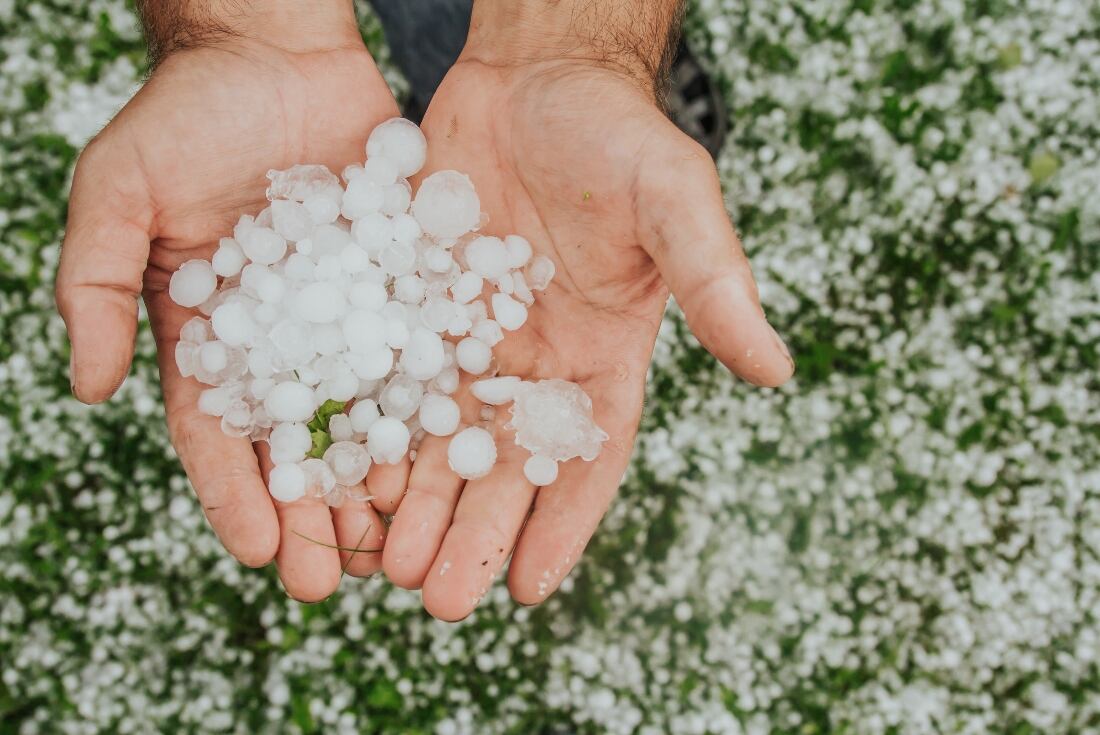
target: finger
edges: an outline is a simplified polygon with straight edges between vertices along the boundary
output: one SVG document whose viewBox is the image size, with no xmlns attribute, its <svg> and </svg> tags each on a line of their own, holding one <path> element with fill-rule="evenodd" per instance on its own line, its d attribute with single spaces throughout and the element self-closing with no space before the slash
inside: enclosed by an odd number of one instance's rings
<svg viewBox="0 0 1100 735">
<path fill-rule="evenodd" d="M 412 463 L 407 454 L 397 464 L 372 463 L 366 478 L 366 484 L 368 492 L 372 497 L 371 503 L 380 512 L 387 515 L 393 514 L 401 502 L 406 489 Z"/>
<path fill-rule="evenodd" d="M 279 544 L 280 530 L 273 503 L 261 474 L 253 444 L 246 438 L 227 437 L 222 431 L 219 419 L 199 412 L 197 406 L 199 393 L 206 387 L 180 375 L 174 357 L 180 326 L 192 315 L 161 296 L 151 294 L 147 299 L 157 345 L 158 359 L 170 437 L 213 530 L 229 552 L 241 562 L 252 567 L 263 566 L 273 559 Z"/>
<path fill-rule="evenodd" d="M 367 577 L 379 572 L 382 564 L 382 552 L 386 538 L 386 527 L 378 513 L 367 500 L 354 500 L 350 498 L 339 507 L 332 509 L 331 513 L 335 532 L 336 544 L 342 548 L 339 552 L 341 567 L 345 573 L 359 577 Z M 349 495 L 367 492 L 361 483 L 349 491 Z"/>
<path fill-rule="evenodd" d="M 672 147 L 683 153 L 670 161 L 663 155 L 641 170 L 640 232 L 643 245 L 654 260 L 700 342 L 732 372 L 759 386 L 778 386 L 791 377 L 795 366 L 786 347 L 764 315 L 751 269 L 729 219 L 716 170 L 705 150 L 692 142 Z"/>
<path fill-rule="evenodd" d="M 421 443 L 408 482 L 408 488 L 394 517 L 383 556 L 383 569 L 394 584 L 409 589 L 415 589 L 421 586 L 448 529 L 465 481 L 450 469 L 447 452 L 452 437 L 437 437 L 428 435 Z M 454 397 L 459 406 L 463 427 L 481 422 L 482 403 L 468 390 L 474 378 L 465 374 Z"/>
<path fill-rule="evenodd" d="M 523 475 L 523 464 L 528 456 L 525 451 L 515 445 L 510 432 L 505 436 L 497 431 L 498 461 L 492 472 L 484 478 L 467 482 L 455 510 L 453 521 L 423 584 L 423 602 L 426 610 L 435 617 L 448 621 L 460 620 L 470 614 L 485 594 L 509 555 L 530 508 L 535 490 Z"/>
<path fill-rule="evenodd" d="M 447 458 L 447 449 L 451 437 L 427 436 L 421 443 L 410 476 L 408 489 L 392 522 L 383 555 L 383 568 L 387 576 L 395 585 L 408 589 L 416 589 L 420 587 L 437 553 L 451 521 L 464 481 L 450 469 Z"/>
<path fill-rule="evenodd" d="M 149 232 L 152 225 L 152 208 L 137 166 L 112 143 L 102 139 L 92 142 L 81 155 L 74 175 L 65 234 L 55 289 L 55 301 L 67 328 L 71 345 L 71 384 L 74 395 L 81 401 L 94 404 L 111 396 L 123 382 L 131 362 L 137 322 L 137 302 L 149 252 Z"/>
<path fill-rule="evenodd" d="M 278 516 L 281 535 L 279 547 L 275 559 L 280 579 L 288 595 L 301 602 L 316 602 L 326 599 L 338 588 L 342 573 L 332 515 L 327 504 L 321 499 L 307 495 L 301 499 L 288 503 L 273 501 Z M 256 445 L 265 482 L 272 467 L 266 442 L 261 442 Z"/>
<path fill-rule="evenodd" d="M 601 398 L 596 407 L 595 416 L 597 423 L 610 435 L 594 463 L 576 459 L 559 464 L 559 475 L 554 483 L 539 490 L 535 505 L 522 531 L 509 566 L 508 585 L 513 598 L 521 604 L 530 605 L 540 603 L 556 590 L 581 557 L 586 546 L 616 494 L 628 465 L 641 412 L 644 385 L 585 385 L 586 390 Z"/>
</svg>

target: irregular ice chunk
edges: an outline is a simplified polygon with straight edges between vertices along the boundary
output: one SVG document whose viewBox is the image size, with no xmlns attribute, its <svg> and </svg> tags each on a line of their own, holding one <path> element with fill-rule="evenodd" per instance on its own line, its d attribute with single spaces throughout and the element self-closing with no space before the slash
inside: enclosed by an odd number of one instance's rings
<svg viewBox="0 0 1100 735">
<path fill-rule="evenodd" d="M 197 307 L 208 299 L 214 292 L 217 287 L 217 278 L 210 262 L 196 259 L 187 261 L 172 275 L 169 285 L 169 297 L 177 304 L 188 308 Z"/>
<path fill-rule="evenodd" d="M 412 213 L 426 233 L 438 238 L 457 238 L 477 227 L 480 219 L 480 201 L 470 178 L 464 174 L 451 170 L 443 170 L 435 173 L 423 180 L 412 204 Z"/>
<path fill-rule="evenodd" d="M 502 376 L 475 381 L 471 386 L 471 391 L 474 396 L 484 403 L 491 405 L 502 405 L 513 400 L 516 391 L 522 381 L 519 377 L 511 376 Z"/>
<path fill-rule="evenodd" d="M 299 164 L 285 170 L 268 170 L 267 177 L 271 183 L 267 190 L 268 200 L 287 199 L 302 202 L 309 198 L 320 195 L 334 187 L 339 188 L 339 179 L 324 165 L 303 165 Z"/>
<path fill-rule="evenodd" d="M 423 429 L 430 434 L 437 436 L 447 436 L 455 432 L 460 422 L 460 411 L 457 403 L 446 395 L 430 394 L 424 397 L 420 405 L 419 418 Z"/>
<path fill-rule="evenodd" d="M 448 463 L 451 469 L 462 478 L 471 480 L 486 476 L 495 464 L 497 457 L 497 449 L 492 435 L 487 431 L 479 427 L 468 427 L 454 436 L 448 445 Z"/>
<path fill-rule="evenodd" d="M 516 387 L 511 411 L 512 417 L 509 426 L 516 431 L 516 443 L 534 454 L 558 461 L 565 461 L 579 456 L 588 461 L 594 460 L 608 436 L 593 420 L 591 399 L 577 384 L 559 379 L 551 379 L 534 382 L 523 382 Z"/>
<path fill-rule="evenodd" d="M 536 486 L 543 487 L 551 484 L 556 480 L 558 473 L 558 463 L 550 458 L 539 455 L 533 455 L 524 463 L 524 473 L 529 482 Z"/>
<path fill-rule="evenodd" d="M 422 168 L 426 159 L 427 143 L 422 131 L 415 123 L 403 118 L 393 118 L 376 126 L 369 136 L 366 146 L 366 153 L 369 160 L 380 156 L 394 163 L 397 175 L 404 177 L 412 176 Z"/>
</svg>

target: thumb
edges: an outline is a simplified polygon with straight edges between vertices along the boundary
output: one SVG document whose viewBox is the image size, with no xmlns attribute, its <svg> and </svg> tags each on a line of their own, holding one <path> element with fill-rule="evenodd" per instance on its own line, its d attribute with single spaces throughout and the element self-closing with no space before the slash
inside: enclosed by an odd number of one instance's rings
<svg viewBox="0 0 1100 735">
<path fill-rule="evenodd" d="M 152 222 L 151 207 L 136 164 L 105 141 L 97 138 L 81 153 L 74 175 L 66 229 L 55 288 L 55 300 L 68 332 L 71 345 L 71 383 L 74 395 L 85 403 L 101 402 L 111 396 L 125 379 L 132 358 L 137 322 L 137 302 L 149 252 L 149 230 Z"/>
<path fill-rule="evenodd" d="M 671 159 L 640 168 L 639 205 L 642 244 L 649 253 L 687 318 L 688 325 L 704 347 L 732 372 L 756 385 L 774 387 L 786 382 L 794 372 L 794 363 L 785 345 L 765 317 L 751 270 L 725 209 L 718 174 L 706 151 L 694 143 L 681 143 L 673 148 L 681 152 Z"/>
</svg>

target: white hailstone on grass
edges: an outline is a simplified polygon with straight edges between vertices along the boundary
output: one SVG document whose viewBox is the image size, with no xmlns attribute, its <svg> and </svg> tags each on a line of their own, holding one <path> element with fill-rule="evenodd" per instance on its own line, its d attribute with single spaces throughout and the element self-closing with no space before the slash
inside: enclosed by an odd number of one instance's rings
<svg viewBox="0 0 1100 735">
<path fill-rule="evenodd" d="M 212 257 L 211 265 L 217 276 L 230 277 L 238 274 L 247 262 L 247 258 L 237 241 L 230 237 L 222 237 L 219 242 L 219 247 Z"/>
<path fill-rule="evenodd" d="M 527 320 L 528 311 L 526 306 L 508 295 L 503 293 L 494 293 L 491 299 L 494 319 L 503 329 L 510 331 L 518 330 Z"/>
<path fill-rule="evenodd" d="M 314 391 L 308 386 L 298 382 L 287 381 L 278 384 L 270 391 L 264 401 L 264 406 L 269 415 L 276 421 L 303 422 L 308 420 L 313 414 L 317 406 Z"/>
<path fill-rule="evenodd" d="M 363 446 L 355 442 L 346 440 L 333 443 L 324 453 L 323 460 L 329 465 L 332 470 L 337 482 L 342 485 L 354 485 L 364 479 L 371 465 L 371 457 Z"/>
<path fill-rule="evenodd" d="M 451 469 L 463 479 L 471 480 L 486 476 L 496 463 L 497 451 L 493 436 L 487 431 L 479 427 L 469 427 L 454 435 L 448 446 L 448 463 Z"/>
<path fill-rule="evenodd" d="M 375 127 L 369 136 L 366 145 L 366 154 L 369 160 L 376 158 L 386 158 L 394 164 L 397 176 L 406 177 L 412 176 L 423 167 L 427 153 L 427 142 L 418 125 L 404 118 L 392 118 Z"/>
<path fill-rule="evenodd" d="M 459 342 L 456 348 L 456 357 L 458 366 L 464 371 L 473 375 L 479 375 L 488 370 L 492 359 L 492 350 L 486 343 L 474 337 L 467 337 Z"/>
<path fill-rule="evenodd" d="M 181 306 L 189 308 L 196 307 L 206 301 L 214 292 L 217 287 L 217 277 L 210 262 L 202 260 L 190 260 L 181 265 L 179 269 L 172 275 L 169 285 L 169 295 L 172 301 Z"/>
<path fill-rule="evenodd" d="M 370 427 L 379 417 L 378 407 L 375 401 L 370 399 L 361 399 L 356 401 L 348 414 L 352 429 L 359 434 L 367 433 Z"/>
<path fill-rule="evenodd" d="M 532 255 L 532 247 L 527 239 L 518 235 L 510 235 L 503 239 L 507 251 L 508 269 L 519 269 L 524 267 L 528 262 Z"/>
<path fill-rule="evenodd" d="M 506 274 L 509 268 L 507 247 L 500 238 L 489 236 L 483 236 L 475 239 L 465 247 L 465 257 L 471 271 L 488 280 L 494 280 L 500 278 Z"/>
<path fill-rule="evenodd" d="M 306 476 L 301 467 L 292 463 L 276 465 L 270 472 L 268 486 L 269 491 L 273 498 L 282 502 L 292 502 L 304 496 L 307 488 Z"/>
<path fill-rule="evenodd" d="M 558 473 L 558 463 L 554 460 L 544 456 L 538 455 L 532 455 L 525 463 L 523 468 L 525 477 L 534 485 L 542 487 L 552 484 L 556 480 Z"/>
<path fill-rule="evenodd" d="M 587 461 L 595 459 L 608 435 L 594 422 L 590 397 L 575 383 L 556 379 L 522 382 L 515 388 L 511 413 L 510 427 L 516 431 L 516 443 L 534 454 L 558 461 L 565 461 L 578 456 Z"/>
<path fill-rule="evenodd" d="M 420 405 L 419 417 L 422 428 L 428 433 L 437 436 L 449 436 L 457 430 L 460 420 L 460 410 L 458 404 L 447 395 L 429 394 L 424 397 Z"/>
<path fill-rule="evenodd" d="M 438 238 L 456 238 L 476 228 L 480 219 L 480 201 L 470 178 L 464 174 L 451 170 L 445 170 L 434 173 L 423 180 L 412 203 L 412 213 L 426 233 Z"/>
<path fill-rule="evenodd" d="M 367 447 L 374 462 L 382 464 L 396 464 L 404 457 L 409 447 L 410 433 L 404 422 L 395 418 L 383 416 L 374 421 L 367 433 Z"/>
<path fill-rule="evenodd" d="M 482 402 L 491 405 L 503 405 L 513 400 L 516 391 L 522 381 L 518 376 L 502 376 L 475 381 L 471 386 L 471 393 Z"/>
</svg>

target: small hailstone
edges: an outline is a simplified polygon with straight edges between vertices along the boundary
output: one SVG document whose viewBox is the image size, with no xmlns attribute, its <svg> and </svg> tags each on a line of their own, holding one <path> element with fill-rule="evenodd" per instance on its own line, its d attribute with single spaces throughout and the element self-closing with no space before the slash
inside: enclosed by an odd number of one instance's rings
<svg viewBox="0 0 1100 735">
<path fill-rule="evenodd" d="M 232 237 L 222 237 L 219 242 L 219 247 L 212 257 L 211 265 L 216 275 L 224 277 L 230 277 L 238 274 L 247 262 L 246 256 L 238 243 Z"/>
<path fill-rule="evenodd" d="M 341 214 L 348 219 L 355 220 L 373 212 L 377 212 L 382 206 L 384 202 L 384 193 L 382 187 L 368 180 L 364 177 L 358 177 L 349 182 L 343 194 L 341 206 Z"/>
<path fill-rule="evenodd" d="M 229 302 L 218 306 L 211 315 L 211 322 L 214 332 L 220 340 L 229 345 L 238 346 L 248 344 L 253 338 L 256 331 L 256 325 L 247 307 L 242 302 Z"/>
<path fill-rule="evenodd" d="M 213 332 L 209 321 L 200 317 L 192 317 L 182 326 L 179 338 L 183 341 L 199 344 L 209 340 L 213 337 Z"/>
<path fill-rule="evenodd" d="M 464 479 L 471 480 L 486 476 L 495 464 L 497 457 L 497 449 L 492 435 L 487 431 L 479 427 L 468 427 L 454 436 L 448 446 L 448 464 L 453 471 Z"/>
<path fill-rule="evenodd" d="M 475 323 L 470 331 L 471 336 L 476 338 L 492 347 L 503 340 L 503 332 L 500 325 L 497 321 L 490 319 L 484 319 Z"/>
<path fill-rule="evenodd" d="M 514 292 L 514 281 L 512 275 L 508 273 L 505 273 L 495 280 L 495 283 L 500 292 L 511 296 Z"/>
<path fill-rule="evenodd" d="M 318 193 L 303 200 L 303 205 L 309 214 L 314 224 L 326 224 L 335 221 L 340 214 L 342 195 L 332 196 Z"/>
<path fill-rule="evenodd" d="M 504 293 L 496 293 L 491 297 L 494 319 L 503 329 L 511 331 L 517 330 L 526 322 L 528 314 L 526 306 Z"/>
<path fill-rule="evenodd" d="M 215 373 L 219 372 L 227 367 L 229 355 L 225 343 L 216 340 L 205 343 L 199 347 L 198 355 L 199 361 L 203 369 L 210 372 Z"/>
<path fill-rule="evenodd" d="M 345 414 L 339 413 L 332 416 L 329 421 L 328 431 L 330 436 L 334 442 L 349 441 L 353 438 L 354 432 L 350 417 Z"/>
<path fill-rule="evenodd" d="M 446 330 L 455 316 L 456 311 L 454 302 L 444 298 L 429 297 L 424 302 L 421 308 L 420 315 L 421 320 L 428 329 L 435 332 L 442 332 Z"/>
<path fill-rule="evenodd" d="M 516 391 L 522 381 L 519 377 L 511 376 L 502 376 L 475 381 L 471 386 L 471 393 L 482 402 L 491 405 L 502 405 L 512 401 Z"/>
<path fill-rule="evenodd" d="M 423 429 L 430 434 L 437 436 L 449 436 L 457 430 L 460 420 L 460 412 L 458 404 L 448 396 L 436 394 L 429 394 L 423 398 L 420 406 L 419 417 Z"/>
<path fill-rule="evenodd" d="M 382 378 L 389 374 L 393 366 L 393 351 L 388 347 L 384 347 L 365 354 L 350 353 L 344 357 L 357 377 L 363 380 L 374 380 Z"/>
<path fill-rule="evenodd" d="M 386 342 L 388 346 L 394 349 L 402 349 L 406 347 L 410 338 L 410 331 L 405 321 L 390 319 L 386 321 Z"/>
<path fill-rule="evenodd" d="M 342 321 L 343 334 L 349 349 L 354 352 L 364 354 L 369 354 L 386 347 L 386 320 L 380 313 L 366 310 L 354 310 L 345 315 Z"/>
<path fill-rule="evenodd" d="M 320 498 L 326 497 L 335 489 L 337 482 L 332 470 L 325 461 L 315 458 L 309 458 L 304 460 L 298 465 L 304 473 L 306 481 L 306 491 L 310 496 Z"/>
<path fill-rule="evenodd" d="M 188 377 L 193 376 L 199 347 L 193 343 L 181 340 L 177 344 L 175 350 L 175 359 L 177 367 L 182 377 Z"/>
<path fill-rule="evenodd" d="M 427 142 L 418 125 L 404 118 L 393 118 L 377 125 L 369 135 L 366 146 L 368 161 L 379 156 L 393 162 L 398 176 L 405 177 L 412 176 L 423 167 L 427 153 Z"/>
<path fill-rule="evenodd" d="M 512 294 L 517 300 L 529 307 L 534 304 L 534 297 L 530 289 L 522 272 L 516 271 L 511 274 L 513 291 Z"/>
<path fill-rule="evenodd" d="M 232 393 L 225 387 L 216 387 L 207 389 L 201 392 L 198 399 L 198 410 L 202 413 L 212 416 L 222 416 L 225 412 L 233 399 Z"/>
<path fill-rule="evenodd" d="M 504 243 L 500 238 L 489 236 L 483 236 L 475 239 L 465 247 L 465 257 L 471 270 L 486 279 L 495 280 L 505 275 L 509 269 L 508 258 L 508 253 Z"/>
<path fill-rule="evenodd" d="M 392 217 L 392 239 L 401 242 L 412 242 L 418 239 L 422 233 L 421 227 L 415 218 L 405 212 Z"/>
<path fill-rule="evenodd" d="M 379 257 L 379 263 L 384 270 L 391 275 L 397 277 L 409 274 L 415 269 L 417 256 L 416 250 L 411 244 L 394 242 L 384 249 Z"/>
<path fill-rule="evenodd" d="M 287 248 L 286 239 L 271 228 L 256 226 L 247 229 L 244 233 L 240 245 L 246 256 L 252 261 L 259 264 L 268 265 L 278 262 L 285 255 Z"/>
<path fill-rule="evenodd" d="M 525 266 L 532 256 L 532 247 L 527 239 L 518 235 L 509 235 L 504 240 L 504 244 L 507 250 L 508 269 L 519 269 Z"/>
<path fill-rule="evenodd" d="M 405 275 L 395 279 L 394 285 L 394 294 L 400 301 L 408 303 L 418 303 L 424 298 L 426 286 L 425 281 L 417 275 Z"/>
<path fill-rule="evenodd" d="M 333 321 L 340 317 L 346 307 L 343 294 L 329 282 L 322 281 L 313 283 L 298 291 L 294 298 L 292 308 L 296 315 L 307 321 L 315 323 L 324 323 Z"/>
<path fill-rule="evenodd" d="M 309 420 L 316 409 L 315 392 L 301 382 L 287 381 L 278 384 L 269 392 L 264 402 L 264 406 L 270 416 L 277 421 L 302 422 Z"/>
<path fill-rule="evenodd" d="M 390 159 L 380 156 L 376 156 L 368 159 L 361 168 L 359 174 L 371 182 L 379 186 L 387 186 L 393 184 L 397 181 L 399 173 L 397 164 Z"/>
<path fill-rule="evenodd" d="M 217 287 L 217 277 L 209 261 L 195 259 L 185 262 L 171 277 L 169 285 L 169 296 L 176 304 L 189 308 L 196 307 L 209 299 Z"/>
<path fill-rule="evenodd" d="M 269 476 L 268 489 L 273 498 L 282 502 L 292 502 L 304 496 L 306 491 L 306 476 L 301 467 L 296 464 L 287 463 L 278 465 L 272 469 Z"/>
<path fill-rule="evenodd" d="M 300 203 L 287 200 L 274 200 L 271 205 L 271 209 L 273 220 L 273 230 L 287 240 L 295 242 L 308 238 L 313 228 L 314 223 L 307 208 Z"/>
<path fill-rule="evenodd" d="M 402 352 L 400 364 L 405 373 L 415 380 L 429 380 L 435 377 L 443 369 L 444 355 L 443 342 L 439 335 L 428 329 L 421 328 L 413 331 L 409 338 L 408 343 Z"/>
<path fill-rule="evenodd" d="M 387 384 L 381 393 L 379 399 L 379 406 L 385 415 L 404 421 L 414 415 L 419 408 L 423 394 L 423 386 L 420 381 L 403 374 L 396 374 Z"/>
<path fill-rule="evenodd" d="M 374 462 L 382 464 L 395 464 L 401 461 L 408 449 L 410 438 L 410 432 L 404 422 L 395 418 L 383 416 L 372 423 L 367 433 L 367 447 Z"/>
<path fill-rule="evenodd" d="M 466 304 L 481 294 L 483 286 L 483 277 L 472 271 L 465 271 L 458 278 L 451 288 L 452 297 L 456 303 L 462 304 Z"/>
<path fill-rule="evenodd" d="M 412 204 L 412 213 L 426 233 L 438 238 L 456 238 L 476 228 L 480 219 L 480 201 L 470 178 L 464 174 L 451 170 L 437 172 L 423 180 Z"/>
<path fill-rule="evenodd" d="M 553 460 L 564 461 L 579 456 L 588 461 L 595 459 L 608 436 L 593 420 L 591 399 L 576 383 L 554 379 L 535 382 L 522 382 L 515 388 L 510 426 L 516 433 L 515 442 L 534 454 L 544 456 Z"/>
<path fill-rule="evenodd" d="M 556 269 L 554 262 L 545 256 L 538 256 L 533 259 L 527 267 L 525 275 L 528 287 L 532 290 L 544 290 L 549 284 L 555 275 Z"/>
<path fill-rule="evenodd" d="M 364 479 L 371 465 L 371 459 L 366 449 L 361 445 L 352 441 L 336 441 L 324 453 L 323 460 L 330 466 L 338 484 L 347 486 L 356 484 Z"/>
<path fill-rule="evenodd" d="M 444 393 L 449 395 L 454 393 L 459 386 L 460 378 L 458 369 L 454 367 L 444 369 L 432 382 L 435 388 Z"/>
<path fill-rule="evenodd" d="M 378 407 L 374 400 L 367 399 L 360 399 L 355 402 L 348 415 L 353 430 L 357 433 L 367 433 L 370 427 L 379 417 Z"/>
<path fill-rule="evenodd" d="M 474 337 L 467 337 L 458 343 L 456 350 L 456 357 L 458 365 L 464 371 L 473 375 L 479 375 L 488 370 L 492 359 L 492 352 L 490 346 Z"/>
<path fill-rule="evenodd" d="M 529 482 L 536 486 L 543 487 L 551 484 L 556 480 L 558 473 L 558 463 L 552 459 L 539 455 L 532 455 L 524 464 L 524 473 Z"/>
</svg>

